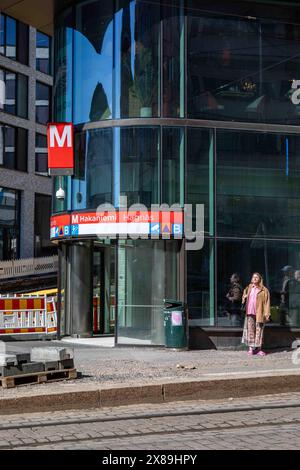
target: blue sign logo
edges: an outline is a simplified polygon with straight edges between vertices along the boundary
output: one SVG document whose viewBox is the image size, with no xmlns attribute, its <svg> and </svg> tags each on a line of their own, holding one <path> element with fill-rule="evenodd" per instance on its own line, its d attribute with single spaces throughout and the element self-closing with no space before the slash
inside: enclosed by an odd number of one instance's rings
<svg viewBox="0 0 300 470">
<path fill-rule="evenodd" d="M 79 225 L 72 225 L 71 230 L 72 237 L 73 236 L 75 236 L 79 235 Z"/>
<path fill-rule="evenodd" d="M 59 237 L 59 227 L 55 227 L 55 237 Z"/>
<path fill-rule="evenodd" d="M 64 234 L 65 236 L 69 236 L 70 234 L 70 226 L 64 226 Z"/>
<path fill-rule="evenodd" d="M 159 235 L 160 233 L 160 223 L 150 223 L 150 233 L 153 235 Z"/>
<path fill-rule="evenodd" d="M 182 235 L 183 233 L 183 225 L 181 224 L 173 224 L 173 235 Z"/>
</svg>

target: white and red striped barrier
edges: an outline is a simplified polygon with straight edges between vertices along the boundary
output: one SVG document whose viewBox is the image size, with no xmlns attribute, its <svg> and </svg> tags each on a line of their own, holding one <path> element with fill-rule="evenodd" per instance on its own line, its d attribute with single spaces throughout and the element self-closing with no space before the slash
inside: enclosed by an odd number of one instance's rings
<svg viewBox="0 0 300 470">
<path fill-rule="evenodd" d="M 56 306 L 54 298 L 49 298 L 45 295 L 41 296 L 36 296 L 30 297 L 25 295 L 23 296 L 0 297 L 0 335 L 32 334 L 36 333 L 48 335 L 57 333 L 57 319 Z"/>
</svg>

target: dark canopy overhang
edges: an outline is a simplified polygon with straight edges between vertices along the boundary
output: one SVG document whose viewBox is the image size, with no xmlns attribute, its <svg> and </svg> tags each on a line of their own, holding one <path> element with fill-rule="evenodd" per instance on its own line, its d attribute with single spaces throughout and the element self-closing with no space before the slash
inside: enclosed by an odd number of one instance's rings
<svg viewBox="0 0 300 470">
<path fill-rule="evenodd" d="M 26 23 L 31 25 L 44 32 L 51 35 L 53 34 L 53 26 L 55 14 L 71 5 L 75 4 L 83 0 L 0 0 L 0 10 L 7 14 L 12 16 Z M 250 3 L 262 6 L 259 8 L 265 8 L 269 5 L 282 5 L 280 6 L 282 13 L 284 8 L 279 0 L 228 0 L 228 4 L 233 8 L 239 4 Z M 199 0 L 199 7 L 206 9 L 211 5 L 211 9 L 214 4 L 223 6 L 227 4 L 224 0 L 213 2 L 210 0 Z M 285 3 L 286 6 L 293 6 L 299 7 L 299 0 L 287 0 Z M 118 4 L 120 8 L 130 0 L 119 0 Z M 171 1 L 169 0 L 164 0 L 164 3 Z M 155 2 L 159 0 L 151 0 L 151 2 Z"/>
</svg>

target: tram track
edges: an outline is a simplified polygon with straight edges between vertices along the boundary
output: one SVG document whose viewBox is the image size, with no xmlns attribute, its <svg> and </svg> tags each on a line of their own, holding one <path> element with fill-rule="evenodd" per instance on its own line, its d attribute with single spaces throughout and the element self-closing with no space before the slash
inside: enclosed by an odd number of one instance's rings
<svg viewBox="0 0 300 470">
<path fill-rule="evenodd" d="M 263 420 L 260 422 L 252 422 L 248 415 L 253 413 L 253 418 L 257 420 L 258 412 L 265 410 L 279 410 L 283 412 L 286 410 L 300 409 L 300 403 L 284 405 L 268 405 L 256 407 L 242 407 L 220 408 L 212 410 L 196 410 L 188 412 L 162 413 L 157 413 L 134 415 L 123 417 L 116 417 L 101 419 L 85 419 L 57 420 L 52 422 L 42 423 L 28 423 L 24 424 L 18 423 L 5 428 L 1 426 L 0 431 L 10 430 L 22 433 L 17 439 L 25 438 L 24 430 L 29 429 L 31 430 L 30 438 L 34 440 L 34 434 L 39 437 L 39 430 L 51 426 L 55 428 L 55 435 L 61 434 L 61 438 L 58 436 L 55 442 L 33 442 L 16 443 L 9 445 L 1 445 L 0 439 L 0 450 L 9 449 L 36 448 L 55 444 L 55 446 L 76 443 L 94 442 L 99 444 L 103 441 L 125 440 L 139 438 L 145 438 L 161 436 L 183 435 L 191 433 L 195 434 L 217 432 L 226 432 L 249 429 L 250 430 L 254 428 L 258 431 L 267 428 L 298 426 L 300 423 L 300 418 L 294 417 L 294 413 L 290 418 L 272 417 L 268 420 Z M 128 426 L 121 430 L 112 432 L 112 435 L 101 435 L 102 428 L 95 430 L 99 433 L 97 436 L 89 435 L 79 438 L 71 425 L 92 424 L 105 424 L 107 430 L 107 424 L 119 422 L 123 424 L 131 420 L 140 421 L 139 425 L 134 423 L 133 428 L 136 432 L 128 432 Z M 196 418 L 202 416 L 204 423 L 199 422 L 191 424 L 178 423 L 172 430 L 172 423 L 166 424 L 171 429 L 167 429 L 165 420 L 171 417 L 179 418 L 182 416 L 188 416 Z M 226 422 L 226 416 L 230 413 L 240 413 L 247 412 L 249 422 L 238 422 L 234 424 Z M 209 427 L 205 427 L 205 417 L 213 416 L 220 415 L 220 422 L 215 424 L 211 423 Z M 149 420 L 155 420 L 156 429 L 147 431 L 147 426 L 149 426 Z M 70 426 L 70 431 L 67 430 L 68 426 Z"/>
<path fill-rule="evenodd" d="M 0 432 L 4 430 L 23 429 L 37 427 L 49 427 L 63 425 L 68 425 L 100 423 L 116 422 L 119 421 L 139 420 L 155 418 L 178 417 L 224 414 L 239 412 L 250 412 L 272 410 L 295 409 L 300 408 L 300 402 L 294 402 L 285 405 L 279 404 L 269 404 L 257 406 L 251 406 L 221 407 L 205 410 L 206 409 L 199 410 L 176 412 L 156 412 L 127 415 L 120 415 L 108 417 L 73 418 L 63 421 L 61 419 L 57 420 L 41 422 L 42 421 L 24 423 L 14 424 L 0 424 Z"/>
</svg>

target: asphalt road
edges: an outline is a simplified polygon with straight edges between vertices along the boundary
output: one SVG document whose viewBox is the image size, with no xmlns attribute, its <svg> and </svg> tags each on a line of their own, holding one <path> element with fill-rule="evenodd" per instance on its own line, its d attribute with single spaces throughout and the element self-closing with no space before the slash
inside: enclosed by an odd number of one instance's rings
<svg viewBox="0 0 300 470">
<path fill-rule="evenodd" d="M 0 425 L 0 450 L 11 449 L 53 449 L 74 450 L 78 449 L 103 450 L 181 450 L 250 449 L 300 449 L 300 393 L 287 394 L 229 400 L 176 402 L 160 405 L 153 404 L 97 410 L 88 410 L 10 415 L 2 415 Z"/>
</svg>

